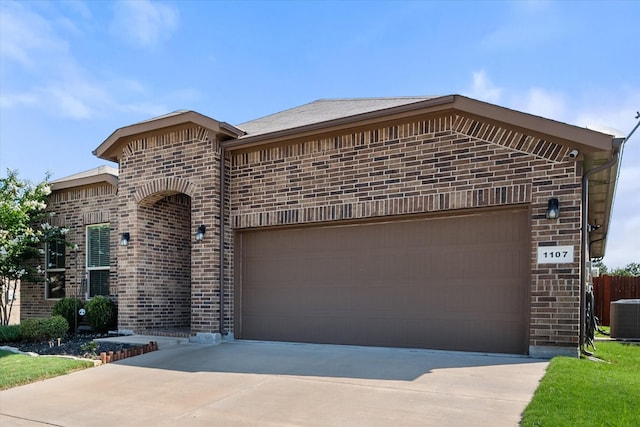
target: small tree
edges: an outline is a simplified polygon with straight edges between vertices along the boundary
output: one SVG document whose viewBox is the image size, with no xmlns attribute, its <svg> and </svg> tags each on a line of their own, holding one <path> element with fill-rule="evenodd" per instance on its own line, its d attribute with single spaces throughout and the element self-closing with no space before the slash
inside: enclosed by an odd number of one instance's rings
<svg viewBox="0 0 640 427">
<path fill-rule="evenodd" d="M 592 264 L 593 267 L 598 267 L 600 271 L 600 274 L 606 274 L 612 276 L 640 276 L 640 263 L 636 262 L 632 262 L 628 264 L 624 267 L 620 267 L 612 269 L 610 269 L 601 261 L 603 260 L 593 261 Z"/>
<path fill-rule="evenodd" d="M 596 261 L 592 261 L 592 267 L 598 268 L 601 275 L 608 274 L 608 267 L 603 263 L 602 259 L 600 259 Z"/>
<path fill-rule="evenodd" d="M 43 243 L 63 239 L 67 229 L 51 226 L 46 221 L 49 215 L 45 212 L 47 197 L 50 193 L 50 188 L 47 182 L 49 175 L 41 183 L 34 185 L 27 181 L 20 180 L 16 171 L 7 170 L 7 177 L 0 178 L 0 321 L 1 326 L 8 324 L 15 299 L 18 281 L 42 281 L 42 268 L 34 261 L 39 259 L 43 251 L 42 247 Z"/>
<path fill-rule="evenodd" d="M 623 268 L 617 268 L 612 271 L 609 275 L 616 276 L 640 276 L 640 263 L 633 262 L 628 264 Z"/>
</svg>

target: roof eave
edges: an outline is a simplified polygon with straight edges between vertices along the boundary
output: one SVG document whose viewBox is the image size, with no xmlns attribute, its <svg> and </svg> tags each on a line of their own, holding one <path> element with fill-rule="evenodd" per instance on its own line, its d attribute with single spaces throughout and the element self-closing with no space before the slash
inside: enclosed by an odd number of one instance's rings
<svg viewBox="0 0 640 427">
<path fill-rule="evenodd" d="M 456 109 L 495 121 L 507 123 L 511 126 L 532 130 L 536 133 L 569 142 L 575 142 L 588 149 L 599 151 L 603 150 L 610 151 L 612 136 L 601 132 L 560 122 L 539 116 L 518 111 L 462 96 L 456 94 Z"/>
<path fill-rule="evenodd" d="M 608 161 L 617 153 L 619 153 L 618 159 L 613 166 L 594 175 L 590 178 L 587 198 L 589 202 L 588 211 L 588 225 L 598 227 L 589 233 L 590 258 L 601 258 L 605 256 L 607 240 L 617 185 L 617 178 L 622 159 L 622 150 L 621 148 L 626 138 L 614 138 L 612 141 L 612 148 L 607 159 Z M 594 161 L 591 168 L 592 169 L 598 166 Z"/>
<path fill-rule="evenodd" d="M 102 173 L 96 175 L 78 178 L 53 182 L 50 183 L 50 187 L 52 191 L 57 191 L 70 188 L 91 185 L 99 183 L 104 182 L 113 186 L 117 188 L 118 182 L 118 177 L 108 173 Z"/>
<path fill-rule="evenodd" d="M 365 125 L 369 123 L 374 123 L 382 119 L 386 121 L 396 119 L 414 111 L 435 108 L 452 103 L 455 98 L 454 94 L 431 99 L 373 111 L 302 126 L 290 128 L 268 133 L 260 134 L 254 136 L 248 135 L 236 140 L 225 141 L 223 144 L 227 150 L 234 150 L 293 138 L 304 137 L 329 130 L 333 131 L 351 127 L 355 125 Z"/>
<path fill-rule="evenodd" d="M 426 100 L 336 119 L 252 136 L 248 135 L 234 140 L 230 140 L 223 143 L 227 150 L 243 149 L 263 144 L 278 142 L 294 138 L 306 137 L 324 132 L 341 130 L 355 126 L 366 126 L 383 120 L 389 121 L 412 116 L 454 110 L 495 122 L 507 123 L 511 126 L 532 131 L 541 136 L 554 140 L 561 140 L 569 144 L 579 145 L 580 150 L 593 150 L 598 151 L 611 149 L 611 136 L 600 132 L 559 122 L 480 101 L 459 95 L 448 95 Z"/>
<path fill-rule="evenodd" d="M 120 128 L 115 131 L 101 144 L 92 153 L 100 158 L 116 162 L 118 161 L 120 146 L 130 137 L 160 130 L 166 128 L 183 125 L 187 123 L 193 123 L 211 130 L 217 133 L 223 134 L 230 138 L 237 138 L 245 134 L 243 131 L 225 122 L 221 122 L 193 111 L 186 112 L 167 116 L 138 123 Z"/>
</svg>

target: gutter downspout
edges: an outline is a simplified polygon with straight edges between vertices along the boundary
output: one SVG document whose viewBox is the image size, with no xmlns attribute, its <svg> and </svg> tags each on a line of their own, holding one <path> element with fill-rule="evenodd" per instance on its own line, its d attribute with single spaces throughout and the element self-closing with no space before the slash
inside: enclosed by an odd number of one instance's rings
<svg viewBox="0 0 640 427">
<path fill-rule="evenodd" d="M 587 278 L 586 265 L 587 258 L 586 253 L 590 249 L 588 219 L 588 198 L 589 180 L 591 176 L 597 173 L 610 168 L 622 160 L 621 154 L 624 146 L 624 142 L 633 134 L 640 124 L 640 121 L 626 138 L 614 138 L 612 143 L 613 147 L 613 157 L 608 162 L 590 170 L 584 174 L 582 182 L 582 234 L 581 238 L 580 275 L 580 306 L 579 345 L 581 354 L 586 354 L 584 349 L 585 339 L 586 305 L 585 297 L 586 293 L 586 280 Z M 615 181 L 617 184 L 620 170 L 618 169 Z M 615 186 L 614 188 L 614 196 L 615 194 Z"/>
<path fill-rule="evenodd" d="M 225 241 L 225 229 L 224 225 L 225 215 L 225 149 L 220 143 L 220 219 L 219 230 L 220 234 L 219 243 L 219 269 L 220 285 L 219 302 L 219 330 L 221 337 L 225 337 L 224 318 L 224 293 L 225 273 L 224 269 Z"/>
</svg>

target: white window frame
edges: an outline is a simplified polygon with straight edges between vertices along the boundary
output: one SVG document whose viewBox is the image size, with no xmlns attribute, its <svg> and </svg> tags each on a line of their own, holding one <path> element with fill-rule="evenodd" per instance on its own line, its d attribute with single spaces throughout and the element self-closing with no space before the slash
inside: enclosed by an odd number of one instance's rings
<svg viewBox="0 0 640 427">
<path fill-rule="evenodd" d="M 103 294 L 98 294 L 92 295 L 91 288 L 91 271 L 107 271 L 108 275 L 110 271 L 110 249 L 111 231 L 109 223 L 100 223 L 98 224 L 93 224 L 86 226 L 86 258 L 85 263 L 87 275 L 86 299 L 90 299 L 92 296 L 101 295 Z M 91 257 L 91 250 L 92 248 L 90 240 L 90 229 L 95 228 L 99 228 L 101 227 L 106 227 L 109 232 L 109 236 L 107 240 L 107 246 L 109 250 L 109 255 L 107 261 L 107 265 L 102 265 L 96 266 L 90 265 Z"/>
<path fill-rule="evenodd" d="M 51 275 L 62 273 L 63 285 L 63 289 L 66 284 L 66 264 L 66 250 L 62 257 L 63 267 L 55 266 L 50 268 L 50 246 L 51 242 L 45 242 L 45 280 L 46 278 L 45 287 L 45 299 L 57 300 L 65 297 L 66 294 L 61 297 L 50 297 L 50 285 L 49 281 Z M 61 243 L 65 249 L 66 249 L 66 243 L 62 240 Z"/>
</svg>

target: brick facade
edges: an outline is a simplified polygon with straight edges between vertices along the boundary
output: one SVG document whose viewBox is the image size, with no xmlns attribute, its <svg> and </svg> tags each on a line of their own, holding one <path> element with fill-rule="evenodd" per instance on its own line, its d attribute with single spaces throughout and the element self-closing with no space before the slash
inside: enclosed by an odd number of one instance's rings
<svg viewBox="0 0 640 427">
<path fill-rule="evenodd" d="M 118 209 L 121 220 L 120 232 L 129 232 L 139 243 L 119 248 L 119 295 L 120 305 L 119 328 L 137 331 L 147 329 L 189 326 L 192 332 L 215 332 L 219 330 L 219 255 L 219 206 L 220 146 L 214 133 L 197 126 L 191 126 L 148 137 L 131 140 L 126 146 L 120 162 Z M 205 239 L 198 243 L 194 241 L 194 232 L 200 224 L 207 227 Z M 174 307 L 171 298 L 176 298 L 180 309 Z M 188 308 L 185 302 L 190 294 Z M 179 202 L 176 195 L 182 195 Z"/>
<path fill-rule="evenodd" d="M 270 227 L 430 214 L 443 215 L 459 211 L 518 206 L 529 209 L 530 263 L 529 346 L 577 348 L 579 339 L 582 162 L 568 157 L 571 146 L 564 140 L 467 114 L 447 111 L 359 126 L 253 146 L 222 148 L 228 135 L 191 122 L 125 137 L 120 152 L 118 189 L 105 183 L 53 192 L 50 204 L 56 224 L 71 228 L 69 239 L 79 245 L 79 259 L 84 259 L 85 225 L 108 222 L 111 227 L 111 292 L 119 304 L 119 330 L 143 331 L 179 328 L 195 333 L 234 332 L 234 309 L 234 238 L 237 231 Z M 22 318 L 49 315 L 54 301 L 43 299 L 43 287 L 29 286 L 22 290 Z M 538 246 L 567 245 L 575 247 L 573 264 L 536 264 Z M 67 294 L 74 294 L 77 281 L 73 253 L 67 252 Z M 549 198 L 561 198 L 561 218 L 551 221 L 544 216 Z M 220 217 L 224 217 L 223 308 L 220 303 Z M 220 156 L 225 153 L 225 213 L 220 215 Z M 207 226 L 204 241 L 196 242 L 193 235 L 200 224 Z M 118 245 L 120 233 L 129 232 L 132 240 L 128 246 Z M 223 326 L 218 320 L 223 309 Z"/>
<path fill-rule="evenodd" d="M 581 202 L 579 164 L 566 156 L 569 148 L 546 140 L 460 116 L 453 115 L 403 123 L 319 139 L 295 141 L 290 144 L 235 153 L 231 157 L 231 221 L 235 228 L 247 228 L 425 213 L 521 204 L 529 205 L 531 221 L 531 281 L 530 346 L 577 346 L 579 323 L 579 254 Z M 575 245 L 575 261 L 560 268 L 541 268 L 536 264 L 537 246 L 550 244 Z M 562 217 L 552 222 L 544 217 L 550 197 L 562 197 Z"/>
<path fill-rule="evenodd" d="M 71 246 L 66 249 L 65 258 L 65 296 L 84 299 L 86 290 L 82 285 L 86 267 L 86 227 L 90 225 L 108 223 L 111 229 L 110 236 L 111 245 L 110 270 L 110 296 L 117 299 L 117 258 L 115 249 L 117 242 L 118 216 L 116 212 L 115 200 L 117 188 L 105 182 L 55 191 L 49 197 L 48 209 L 54 214 L 51 219 L 51 224 L 69 229 L 65 239 Z M 45 298 L 45 283 L 23 283 L 21 294 L 21 319 L 51 316 L 53 307 L 57 300 Z M 44 254 L 39 262 L 42 267 L 45 263 Z M 77 245 L 77 252 L 73 250 L 73 245 Z"/>
</svg>

